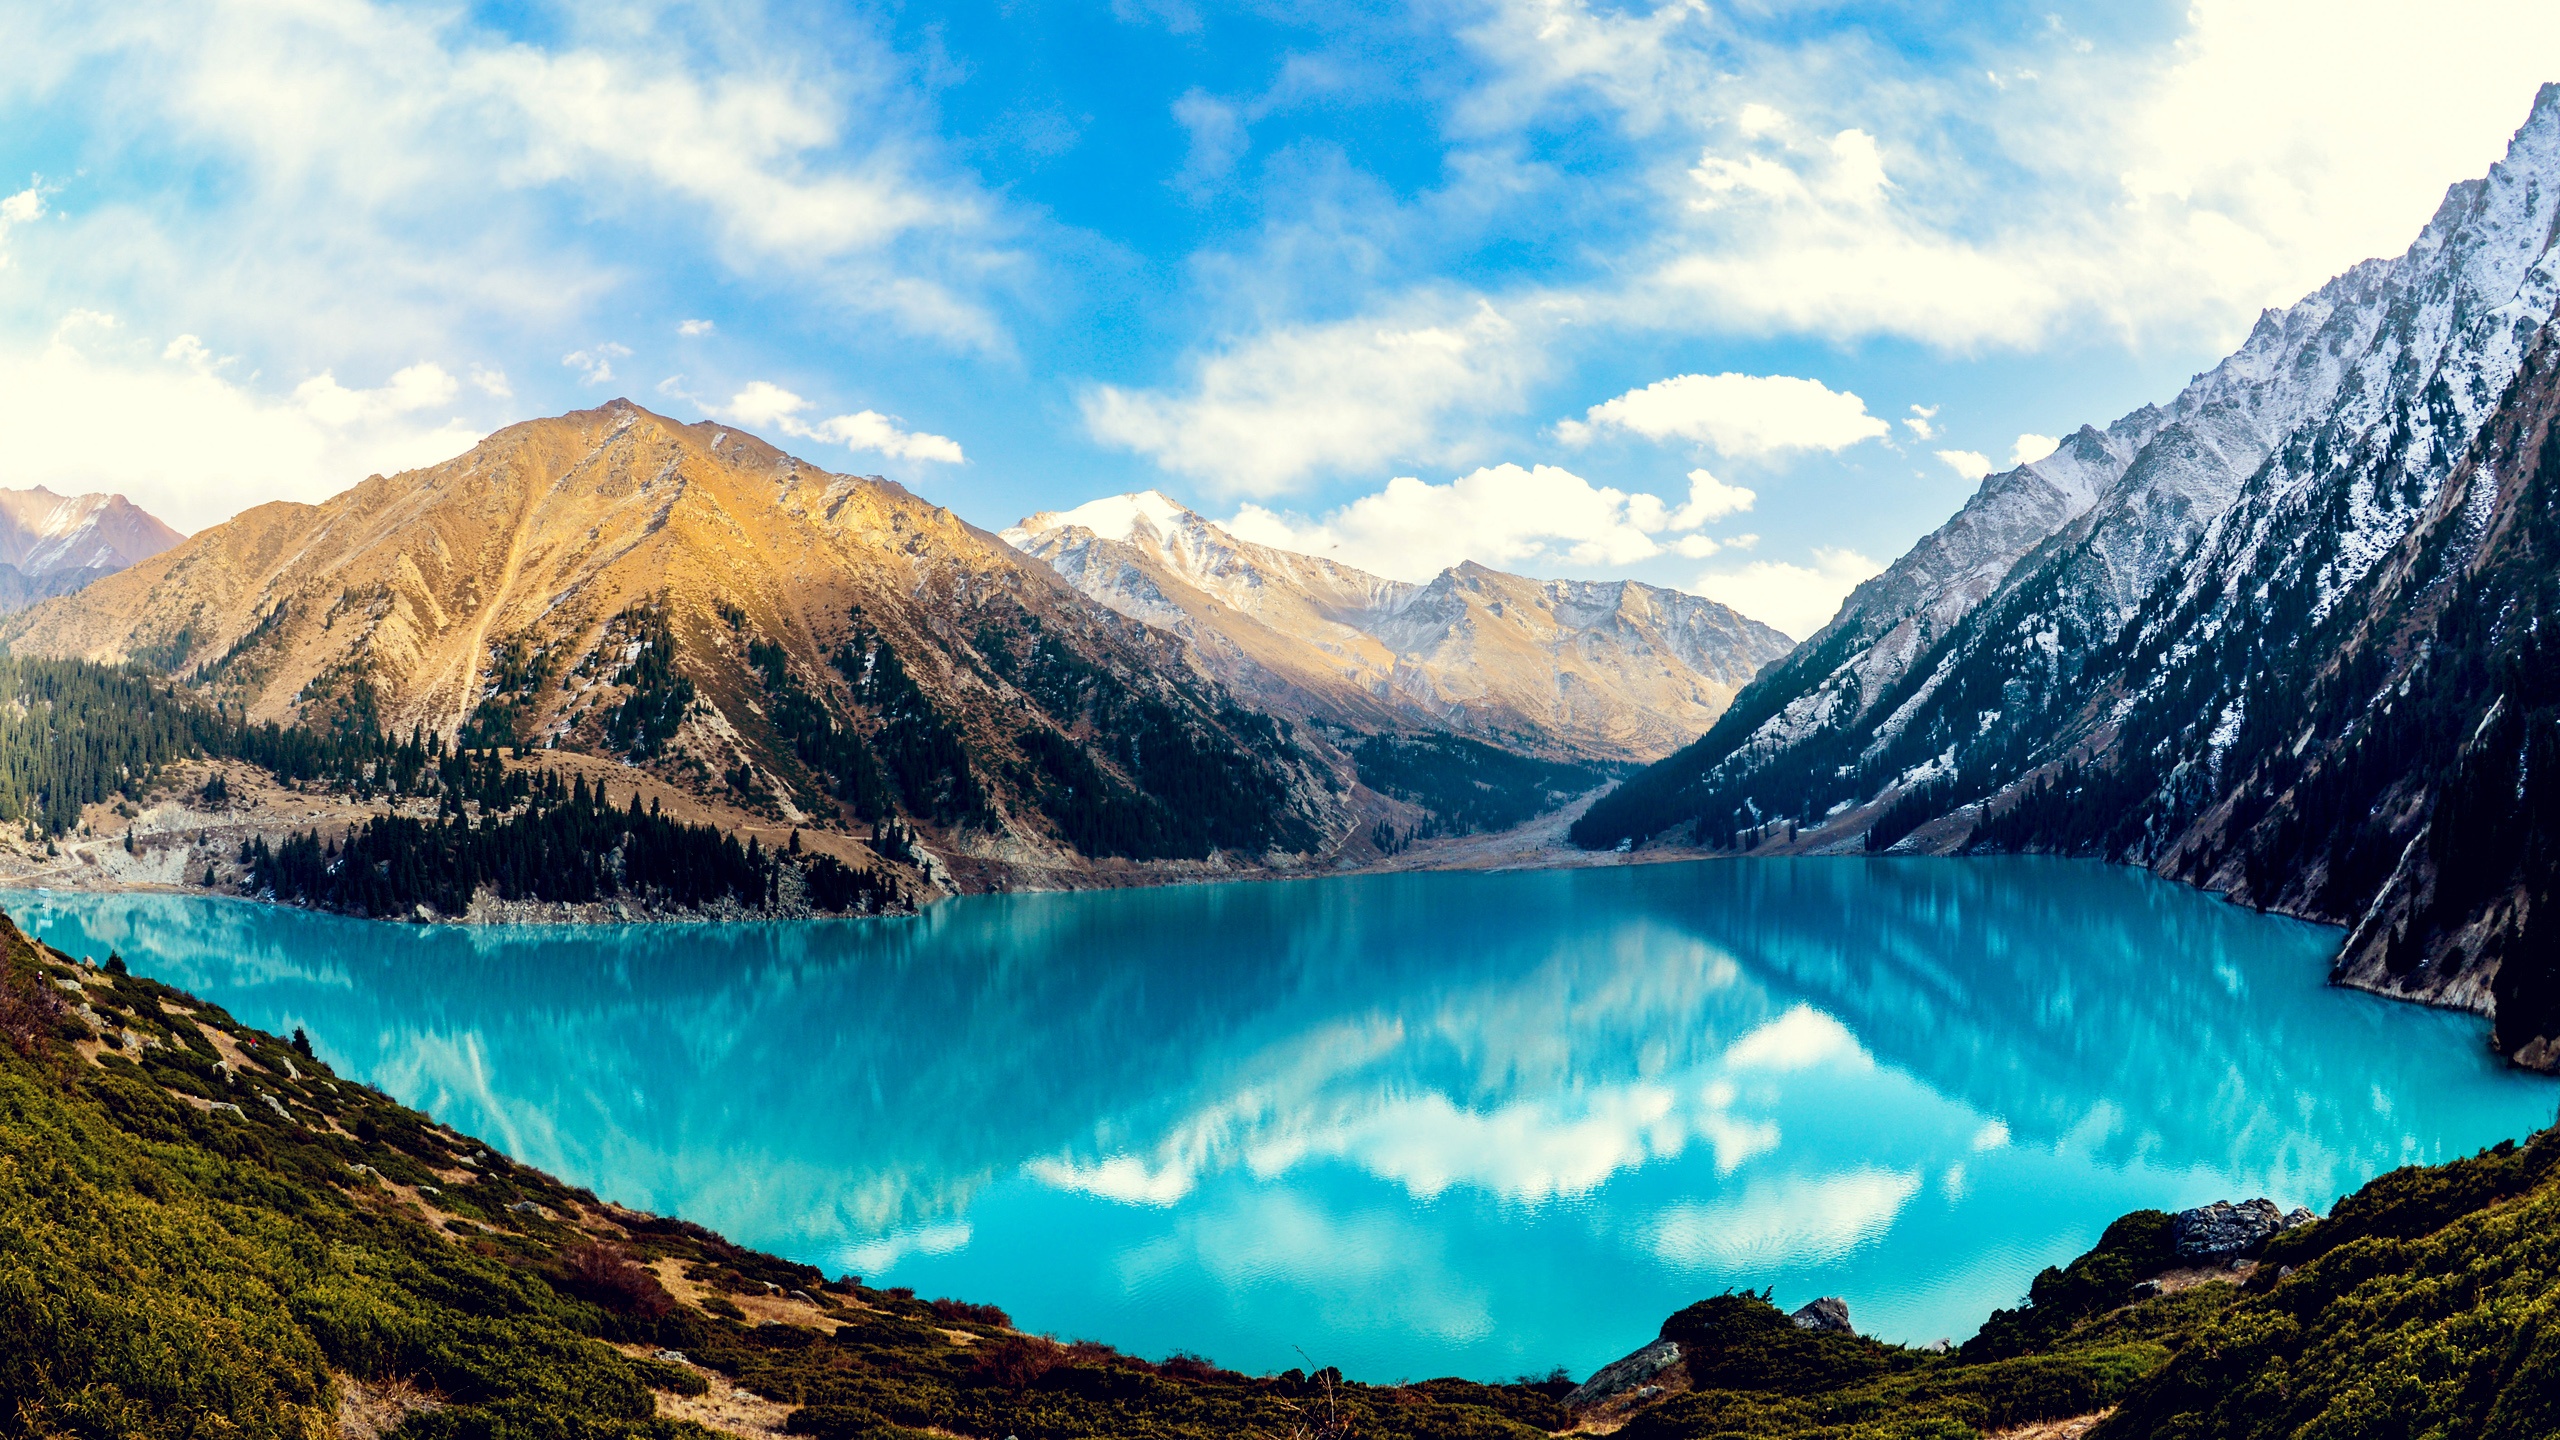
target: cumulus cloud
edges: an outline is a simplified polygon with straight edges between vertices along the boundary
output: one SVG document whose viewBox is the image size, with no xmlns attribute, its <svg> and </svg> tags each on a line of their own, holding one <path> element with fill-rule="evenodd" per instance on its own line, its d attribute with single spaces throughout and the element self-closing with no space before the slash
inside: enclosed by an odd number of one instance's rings
<svg viewBox="0 0 2560 1440">
<path fill-rule="evenodd" d="M 39 187 L 31 186 L 0 199 L 0 268 L 6 268 L 9 263 L 7 244 L 10 234 L 16 228 L 41 218 L 45 212 L 43 196 Z"/>
<path fill-rule="evenodd" d="M 1827 623 L 1843 599 L 1861 582 L 1883 572 L 1883 566 L 1867 556 L 1845 548 L 1814 548 L 1810 566 L 1769 560 L 1755 561 L 1738 569 L 1702 573 L 1690 588 L 1694 591 L 1797 638 L 1810 636 Z"/>
<path fill-rule="evenodd" d="M 483 348 L 497 335 L 550 349 L 606 296 L 646 283 L 646 255 L 673 250 L 679 262 L 962 347 L 1002 348 L 989 294 L 1017 278 L 1016 224 L 906 104 L 911 75 L 881 37 L 848 27 L 815 46 L 786 17 L 736 17 L 711 27 L 655 19 L 516 34 L 463 8 L 351 0 L 316 6 L 139 0 L 124 7 L 15 7 L 0 16 L 0 46 L 45 62 L 20 68 L 10 96 L 97 122 L 73 143 L 83 156 L 76 213 L 43 229 L 42 258 L 55 291 L 178 327 L 225 334 L 270 370 L 377 364 L 404 351 Z M 187 176 L 186 185 L 154 187 L 159 173 Z"/>
<path fill-rule="evenodd" d="M 1479 469 L 1443 485 L 1410 477 L 1395 477 L 1385 488 L 1311 520 L 1248 504 L 1224 525 L 1241 539 L 1327 557 L 1392 578 L 1422 580 L 1465 560 L 1501 568 L 1536 568 L 1548 565 L 1623 566 L 1671 552 L 1702 559 L 1723 547 L 1709 536 L 1679 533 L 1751 507 L 1754 492 L 1724 483 L 1703 469 L 1690 472 L 1690 495 L 1676 507 L 1656 496 L 1596 485 L 1561 467 L 1505 464 Z"/>
<path fill-rule="evenodd" d="M 562 357 L 561 365 L 579 371 L 583 382 L 591 386 L 610 383 L 616 377 L 612 361 L 630 356 L 632 352 L 620 344 L 607 342 L 585 349 L 569 352 Z"/>
<path fill-rule="evenodd" d="M 1722 481 L 1702 467 L 1688 472 L 1690 488 L 1688 499 L 1675 510 L 1666 510 L 1661 501 L 1648 494 L 1629 497 L 1630 514 L 1639 528 L 1649 532 L 1663 530 L 1681 531 L 1752 509 L 1758 496 L 1754 490 Z"/>
<path fill-rule="evenodd" d="M 1989 457 L 1980 452 L 1956 449 L 1942 449 L 1934 452 L 1937 458 L 1967 481 L 1979 481 L 1991 473 L 1993 465 Z"/>
<path fill-rule="evenodd" d="M 1449 454 L 1441 425 L 1453 411 L 1508 407 L 1539 363 L 1510 320 L 1487 303 L 1451 314 L 1390 320 L 1371 319 L 1275 330 L 1198 362 L 1191 384 L 1180 392 L 1096 386 L 1082 398 L 1084 422 L 1097 440 L 1151 457 L 1160 467 L 1225 491 L 1261 496 L 1285 492 L 1321 475 Z"/>
<path fill-rule="evenodd" d="M 746 426 L 775 428 L 790 436 L 843 444 L 852 450 L 878 453 L 887 457 L 951 464 L 965 463 L 961 445 L 945 436 L 902 429 L 893 418 L 869 409 L 810 422 L 798 418 L 811 404 L 802 397 L 773 383 L 759 380 L 748 383 L 723 406 L 710 407 L 716 414 Z"/>
<path fill-rule="evenodd" d="M 70 315 L 47 342 L 32 349 L 0 349 L 0 429 L 12 435 L 8 483 L 121 493 L 181 529 L 198 530 L 250 504 L 273 499 L 319 500 L 372 472 L 390 473 L 438 462 L 470 448 L 486 430 L 450 413 L 460 387 L 449 371 L 429 361 L 409 365 L 375 386 L 349 386 L 331 371 L 311 376 L 279 398 L 227 377 L 228 363 L 193 334 L 156 344 L 130 335 L 115 317 L 87 310 Z"/>
<path fill-rule="evenodd" d="M 1670 377 L 1589 408 L 1583 421 L 1561 421 L 1554 430 L 1567 443 L 1584 444 L 1604 430 L 1624 430 L 1653 440 L 1682 439 L 1712 447 L 1727 455 L 1750 456 L 1791 449 L 1834 451 L 1890 433 L 1885 422 L 1868 413 L 1862 400 L 1853 393 L 1834 391 L 1816 380 L 1784 376 L 1756 376 L 1730 372 L 1712 376 L 1693 374 Z"/>
<path fill-rule="evenodd" d="M 325 425 L 342 426 L 446 406 L 459 394 L 460 383 L 438 365 L 422 361 L 395 373 L 385 385 L 371 390 L 347 389 L 328 371 L 303 381 L 293 392 L 295 401 L 304 412 Z"/>
<path fill-rule="evenodd" d="M 1924 442 L 1936 437 L 1937 431 L 1933 422 L 1941 407 L 1935 406 L 1921 406 L 1916 404 L 1909 407 L 1910 414 L 1901 422 L 1916 439 Z"/>
<path fill-rule="evenodd" d="M 2454 179 L 2482 173 L 2520 120 L 2560 41 L 2560 11 L 2517 3 L 2465 7 L 2416 28 L 2390 0 L 2198 0 L 2164 42 L 2090 44 L 2061 16 L 2022 32 L 1979 35 L 1960 52 L 1882 50 L 1856 29 L 1830 30 L 1670 4 L 1650 10 L 1493 0 L 1490 19 L 1462 33 L 1499 72 L 1481 91 L 1510 100 L 1506 120 L 1541 105 L 1615 107 L 1628 140 L 1652 158 L 1657 192 L 1676 198 L 1652 237 L 1670 258 L 1600 302 L 1623 324 L 1836 336 L 1897 335 L 1951 350 L 2039 346 L 2071 326 L 2227 341 L 2264 305 L 2287 303 L 2361 258 L 2403 249 Z M 2457 87 L 2407 84 L 2411 74 L 2462 74 Z"/>
<path fill-rule="evenodd" d="M 687 319 L 680 322 L 677 328 L 679 335 L 690 338 L 705 336 L 715 332 L 716 326 L 714 321 L 707 319 Z"/>
<path fill-rule="evenodd" d="M 2022 432 L 2016 438 L 2010 450 L 2005 467 L 1997 464 L 1984 452 L 1961 449 L 1939 449 L 1932 453 L 1963 479 L 1978 482 L 1999 468 L 2012 468 L 2046 458 L 2059 448 L 2059 440 L 2055 437 Z"/>
</svg>

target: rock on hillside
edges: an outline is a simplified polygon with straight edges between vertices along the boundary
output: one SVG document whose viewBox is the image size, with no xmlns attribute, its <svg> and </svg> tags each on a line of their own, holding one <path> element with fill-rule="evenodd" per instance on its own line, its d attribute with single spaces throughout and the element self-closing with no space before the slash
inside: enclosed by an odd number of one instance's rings
<svg viewBox="0 0 2560 1440">
<path fill-rule="evenodd" d="M 1363 730 L 1425 725 L 1536 753 L 1605 760 L 1653 760 L 1690 740 L 1714 721 L 1749 677 L 1790 647 L 1788 638 L 1717 603 L 1638 582 L 1538 581 L 1463 563 L 1423 585 L 1387 579 L 1329 560 L 1244 541 L 1157 492 L 1150 491 L 1029 517 L 1003 535 L 1106 606 L 1183 635 L 1205 671 L 1268 710 Z"/>
<path fill-rule="evenodd" d="M 0 613 L 17 610 L 44 598 L 68 592 L 176 546 L 186 537 L 118 494 L 94 494 L 62 497 L 39 485 L 25 490 L 0 489 Z"/>
<path fill-rule="evenodd" d="M 921 827 L 942 849 L 1000 866 L 1068 867 L 1096 857 L 1250 860 L 1323 848 L 1340 828 L 1332 786 L 1273 720 L 1241 709 L 1195 672 L 1178 641 L 1088 601 L 1044 566 L 888 481 L 827 473 L 728 426 L 677 423 L 621 401 L 510 427 L 443 465 L 367 481 L 319 505 L 270 503 L 12 623 L 7 634 L 19 653 L 139 660 L 172 673 L 251 717 L 439 731 L 470 743 L 567 748 L 609 756 L 794 823 Z"/>
</svg>

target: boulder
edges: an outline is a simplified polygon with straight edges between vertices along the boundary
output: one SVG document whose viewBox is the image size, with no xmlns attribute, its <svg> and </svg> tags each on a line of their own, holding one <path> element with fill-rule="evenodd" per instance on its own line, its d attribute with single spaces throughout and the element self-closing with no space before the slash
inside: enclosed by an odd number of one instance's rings
<svg viewBox="0 0 2560 1440">
<path fill-rule="evenodd" d="M 2172 1233 L 2176 1253 L 2181 1259 L 2203 1261 L 2230 1261 L 2252 1251 L 2274 1235 L 2312 1222 L 2318 1217 L 2302 1206 L 2288 1213 L 2280 1211 L 2273 1202 L 2262 1197 L 2235 1204 L 2225 1201 L 2180 1212 L 2173 1218 Z"/>
<path fill-rule="evenodd" d="M 1681 1359 L 1681 1350 L 1677 1343 L 1668 1339 L 1657 1339 L 1629 1355 L 1602 1368 L 1581 1385 L 1566 1395 L 1561 1403 L 1569 1410 L 1586 1409 L 1638 1391 Z"/>
<path fill-rule="evenodd" d="M 1799 1328 L 1855 1336 L 1846 1301 L 1838 1297 L 1821 1297 L 1810 1302 L 1791 1314 L 1790 1319 Z"/>
</svg>

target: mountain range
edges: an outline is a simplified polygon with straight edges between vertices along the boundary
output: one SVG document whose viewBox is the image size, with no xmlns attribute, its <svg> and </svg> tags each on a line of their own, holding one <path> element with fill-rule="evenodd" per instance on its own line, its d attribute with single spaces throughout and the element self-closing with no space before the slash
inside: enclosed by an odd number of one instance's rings
<svg viewBox="0 0 2560 1440">
<path fill-rule="evenodd" d="M 1464 562 L 1421 584 L 1383 578 L 1334 561 L 1244 541 L 1154 490 L 1097 500 L 1069 512 L 1032 515 L 1002 535 L 1105 606 L 1184 637 L 1201 668 L 1241 697 L 1274 713 L 1362 730 L 1417 726 L 1447 730 L 1522 751 L 1604 761 L 1657 760 L 1711 724 L 1754 673 L 1792 648 L 1788 637 L 1713 601 L 1642 583 L 1535 580 Z"/>
<path fill-rule="evenodd" d="M 443 465 L 366 481 L 322 504 L 268 503 L 10 623 L 5 635 L 17 655 L 146 663 L 238 715 L 335 731 L 444 734 L 467 746 L 600 756 L 756 815 L 796 825 L 918 825 L 970 883 L 1002 885 L 1102 858 L 1194 861 L 1313 854 L 1352 828 L 1339 779 L 1269 718 L 1238 706 L 1181 658 L 1180 641 L 1089 602 L 1046 567 L 890 482 L 823 472 L 729 426 L 678 423 L 617 400 L 596 409 L 511 426 Z"/>
<path fill-rule="evenodd" d="M 2244 902 L 2350 927 L 2337 979 L 2496 1015 L 2493 1044 L 2522 1064 L 2560 1066 L 2560 980 L 2549 769 L 2560 698 L 2540 621 L 2554 603 L 2554 303 L 2560 295 L 2560 87 L 2545 87 L 2499 165 L 2455 187 L 2405 254 L 2356 266 L 2290 308 L 2264 314 L 2237 351 L 2170 401 L 2076 433 L 2051 457 L 1990 478 L 1955 517 L 1847 600 L 1831 623 L 1755 682 L 1701 739 L 1603 799 L 1576 824 L 1574 840 L 1592 848 L 1679 838 L 1716 848 L 1778 851 L 2028 849 L 2105 856 L 2222 890 Z"/>
</svg>

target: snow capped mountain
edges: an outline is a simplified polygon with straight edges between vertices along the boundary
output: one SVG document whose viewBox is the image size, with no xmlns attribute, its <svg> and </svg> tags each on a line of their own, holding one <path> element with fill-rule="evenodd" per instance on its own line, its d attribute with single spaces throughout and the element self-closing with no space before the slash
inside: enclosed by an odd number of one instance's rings
<svg viewBox="0 0 2560 1440">
<path fill-rule="evenodd" d="M 1420 585 L 1381 578 L 1335 562 L 1241 540 L 1155 491 L 1147 491 L 1030 517 L 1003 535 L 1103 604 L 1186 637 L 1203 668 L 1264 709 L 1364 730 L 1428 725 L 1535 751 L 1614 759 L 1651 759 L 1666 753 L 1710 724 L 1753 673 L 1788 648 L 1786 637 L 1711 601 L 1635 582 L 1537 581 L 1466 563 Z"/>
<path fill-rule="evenodd" d="M 186 537 L 118 495 L 96 494 L 62 497 L 40 486 L 24 490 L 0 490 L 0 610 L 16 610 L 38 599 L 68 591 L 174 547 Z"/>
<path fill-rule="evenodd" d="M 2409 576 L 2472 595 L 2492 554 L 2515 586 L 2514 501 L 2534 480 L 2477 478 L 2475 470 L 2543 453 L 2531 418 L 2560 284 L 2560 87 L 2545 87 L 2502 161 L 2482 179 L 2457 184 L 2405 254 L 2356 266 L 2292 307 L 2263 315 L 2241 348 L 2168 403 L 2074 435 L 2053 457 L 1988 480 L 1960 513 L 1847 601 L 1833 624 L 1753 685 L 1707 737 L 1595 805 L 1575 834 L 1590 846 L 1673 833 L 1708 843 L 1803 848 L 2061 848 L 2146 863 L 2256 901 L 2354 925 L 2393 893 L 2398 929 L 2360 930 L 2342 971 L 2363 984 L 2489 1008 L 2497 967 L 2477 962 L 2519 926 L 2531 885 L 2460 910 L 2434 904 L 2418 840 L 2462 760 L 2455 750 L 2495 707 L 2529 708 L 2513 682 L 2427 680 L 2449 599 L 2423 600 Z M 2403 736 L 2389 716 L 2429 694 L 2445 735 Z M 2370 777 L 2422 760 L 2412 787 L 2395 790 Z M 2484 620 L 2480 654 L 2521 642 Z"/>
</svg>

